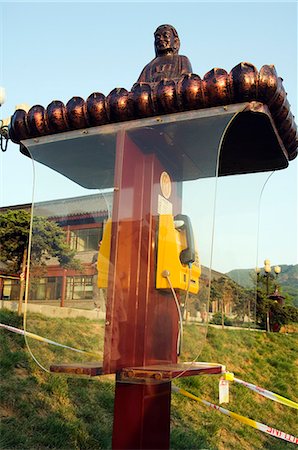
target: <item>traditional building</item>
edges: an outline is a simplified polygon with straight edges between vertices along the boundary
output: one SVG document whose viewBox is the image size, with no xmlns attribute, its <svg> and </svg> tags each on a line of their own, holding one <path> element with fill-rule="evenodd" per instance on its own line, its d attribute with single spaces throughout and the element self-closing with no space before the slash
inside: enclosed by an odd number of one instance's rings
<svg viewBox="0 0 298 450">
<path fill-rule="evenodd" d="M 66 231 L 66 239 L 71 249 L 76 251 L 76 258 L 81 262 L 81 270 L 66 269 L 61 266 L 56 258 L 47 259 L 45 271 L 31 282 L 29 301 L 46 304 L 84 308 L 94 308 L 93 294 L 96 271 L 95 263 L 98 250 L 98 245 L 102 238 L 104 225 L 112 208 L 112 192 L 105 193 L 36 203 L 34 207 L 34 215 L 45 217 L 50 221 L 54 221 Z M 2 288 L 0 294 L 2 300 L 17 300 L 19 295 L 19 278 L 7 273 L 7 268 L 4 264 L 1 271 Z M 0 208 L 0 213 L 8 210 L 31 209 L 30 203 Z"/>
<path fill-rule="evenodd" d="M 67 242 L 72 250 L 76 251 L 76 258 L 81 262 L 81 270 L 66 269 L 61 266 L 56 258 L 47 259 L 45 270 L 37 276 L 31 277 L 29 296 L 29 302 L 55 306 L 61 306 L 85 309 L 93 309 L 99 307 L 95 296 L 97 273 L 95 263 L 98 251 L 98 245 L 102 238 L 105 222 L 112 212 L 113 192 L 108 192 L 104 194 L 98 194 L 34 203 L 34 215 L 43 217 L 55 222 L 65 230 Z M 0 299 L 5 300 L 19 300 L 19 276 L 8 273 L 6 264 L 1 262 L 0 271 Z M 22 204 L 0 208 L 0 213 L 9 210 L 31 210 L 31 204 Z M 208 286 L 210 274 L 207 267 L 202 266 L 201 278 L 202 286 Z M 210 299 L 209 312 L 214 313 L 220 310 L 219 300 Z M 217 280 L 225 275 L 221 273 L 212 270 L 212 280 Z M 231 304 L 225 305 L 226 314 L 231 314 Z M 105 308 L 101 304 L 100 309 Z"/>
</svg>

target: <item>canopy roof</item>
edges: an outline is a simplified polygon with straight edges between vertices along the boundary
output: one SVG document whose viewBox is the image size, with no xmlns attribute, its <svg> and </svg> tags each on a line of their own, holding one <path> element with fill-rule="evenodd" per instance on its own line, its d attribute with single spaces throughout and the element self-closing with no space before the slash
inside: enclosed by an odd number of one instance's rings
<svg viewBox="0 0 298 450">
<path fill-rule="evenodd" d="M 39 105 L 33 106 L 28 113 L 22 110 L 17 110 L 12 118 L 10 129 L 10 138 L 17 143 L 23 140 L 75 130 L 105 125 L 111 123 L 121 122 L 191 110 L 198 110 L 224 105 L 246 102 L 257 101 L 267 105 L 277 132 L 285 150 L 287 159 L 294 159 L 297 154 L 297 127 L 295 123 L 281 78 L 277 74 L 273 65 L 264 65 L 259 71 L 252 64 L 244 62 L 237 65 L 228 73 L 223 69 L 215 68 L 206 73 L 202 79 L 194 73 L 184 75 L 178 80 L 163 79 L 158 83 L 135 83 L 130 92 L 121 88 L 115 88 L 106 98 L 102 93 L 96 92 L 90 95 L 86 101 L 80 97 L 74 97 L 65 105 L 61 102 L 56 100 L 50 103 L 47 108 Z"/>
</svg>

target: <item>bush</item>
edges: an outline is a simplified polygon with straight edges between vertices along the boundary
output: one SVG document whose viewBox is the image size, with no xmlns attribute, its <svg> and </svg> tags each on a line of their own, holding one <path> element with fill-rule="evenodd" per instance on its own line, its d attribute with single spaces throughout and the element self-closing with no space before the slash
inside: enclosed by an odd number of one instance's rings
<svg viewBox="0 0 298 450">
<path fill-rule="evenodd" d="M 210 322 L 212 324 L 221 325 L 222 323 L 222 313 L 220 312 L 216 312 L 218 313 L 214 313 L 213 317 Z M 224 316 L 224 325 L 227 326 L 231 326 L 232 324 L 232 320 L 225 315 Z"/>
<path fill-rule="evenodd" d="M 298 323 L 298 308 L 290 305 L 281 306 L 276 302 L 270 302 L 270 329 L 275 332 L 279 332 L 282 325 L 286 325 L 290 323 Z"/>
</svg>

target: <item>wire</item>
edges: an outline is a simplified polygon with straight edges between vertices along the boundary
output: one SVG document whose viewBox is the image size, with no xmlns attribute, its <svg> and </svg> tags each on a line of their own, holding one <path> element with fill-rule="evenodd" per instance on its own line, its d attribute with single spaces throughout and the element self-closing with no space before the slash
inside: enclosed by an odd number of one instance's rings
<svg viewBox="0 0 298 450">
<path fill-rule="evenodd" d="M 177 355 L 179 356 L 181 352 L 182 345 L 183 339 L 183 325 L 181 311 L 179 302 L 177 296 L 170 279 L 170 272 L 166 270 L 162 272 L 162 276 L 167 279 L 170 288 L 173 295 L 178 313 L 179 319 L 179 333 L 177 341 Z"/>
<path fill-rule="evenodd" d="M 185 303 L 184 309 L 186 314 L 185 317 L 186 323 L 187 321 L 187 307 L 189 296 L 190 287 L 191 279 L 192 264 L 190 263 L 188 264 L 189 272 L 189 276 L 187 288 L 185 296 L 184 305 Z"/>
</svg>

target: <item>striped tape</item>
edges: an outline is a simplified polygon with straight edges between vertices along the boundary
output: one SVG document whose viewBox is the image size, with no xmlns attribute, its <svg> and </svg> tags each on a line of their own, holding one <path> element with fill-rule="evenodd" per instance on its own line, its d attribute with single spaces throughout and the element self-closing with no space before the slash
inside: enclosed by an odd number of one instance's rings
<svg viewBox="0 0 298 450">
<path fill-rule="evenodd" d="M 4 324 L 0 323 L 0 327 L 12 332 L 32 338 L 36 340 L 50 344 L 64 348 L 75 352 L 82 353 L 87 355 L 94 356 L 98 357 L 98 354 L 78 349 L 62 344 L 56 342 L 33 333 L 20 329 Z"/>
<path fill-rule="evenodd" d="M 291 407 L 295 409 L 298 409 L 298 403 L 295 402 L 270 391 L 255 385 L 251 383 L 249 383 L 237 378 L 231 373 L 227 373 L 223 376 L 229 381 L 234 381 L 242 385 L 263 396 L 269 399 L 277 402 L 284 405 Z"/>
<path fill-rule="evenodd" d="M 248 418 L 233 412 L 207 401 L 200 398 L 188 392 L 183 389 L 173 385 L 172 387 L 172 391 L 178 393 L 182 394 L 184 396 L 201 403 L 207 406 L 233 418 L 243 423 L 270 435 L 294 444 L 298 445 L 298 437 L 289 434 Z"/>
</svg>

